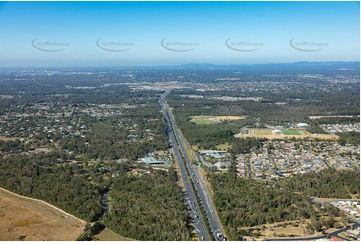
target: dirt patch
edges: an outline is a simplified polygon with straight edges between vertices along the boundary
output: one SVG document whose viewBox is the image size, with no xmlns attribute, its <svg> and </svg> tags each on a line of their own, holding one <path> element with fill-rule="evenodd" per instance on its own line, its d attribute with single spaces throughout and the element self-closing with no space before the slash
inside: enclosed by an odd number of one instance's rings
<svg viewBox="0 0 361 242">
<path fill-rule="evenodd" d="M 49 148 L 36 148 L 34 152 L 38 154 L 41 153 L 48 153 L 53 151 L 55 149 Z"/>
<path fill-rule="evenodd" d="M 214 118 L 221 121 L 226 120 L 242 120 L 246 118 L 245 116 L 215 116 Z"/>
<path fill-rule="evenodd" d="M 280 237 L 291 237 L 289 236 L 300 237 L 308 236 L 310 235 L 305 232 L 304 224 L 301 224 L 301 226 L 297 227 L 290 225 L 288 225 L 284 227 L 280 226 L 282 227 L 273 228 L 265 231 L 264 234 L 267 237 L 277 237 L 281 235 L 283 235 Z"/>
<path fill-rule="evenodd" d="M 22 139 L 23 138 L 15 137 L 8 137 L 10 138 L 6 137 L 0 137 L 0 140 L 5 141 L 14 141 Z"/>
<path fill-rule="evenodd" d="M 64 212 L 63 211 L 43 202 L 42 201 L 17 195 L 4 189 L 0 188 L 0 240 L 76 240 L 83 231 L 86 222 Z"/>
<path fill-rule="evenodd" d="M 262 129 L 251 129 L 250 132 L 251 135 L 262 136 L 266 135 L 270 135 L 274 134 L 272 132 L 272 130 Z"/>
<path fill-rule="evenodd" d="M 254 232 L 258 231 L 258 236 L 251 236 L 257 240 L 266 240 L 264 239 L 273 240 L 277 240 L 277 238 L 303 238 L 312 236 L 321 235 L 320 233 L 309 234 L 306 228 L 308 223 L 305 221 L 294 220 L 294 221 L 279 222 L 271 224 L 267 224 L 251 227 L 241 227 L 238 229 L 251 230 Z"/>
<path fill-rule="evenodd" d="M 314 199 L 317 201 L 321 202 L 325 202 L 340 201 L 359 201 L 361 200 L 356 198 L 354 199 L 337 198 L 319 198 L 315 197 Z"/>
<path fill-rule="evenodd" d="M 109 241 L 130 241 L 134 239 L 127 238 L 115 233 L 111 230 L 107 228 L 105 228 L 102 232 L 94 236 L 93 236 L 92 240 Z"/>
</svg>

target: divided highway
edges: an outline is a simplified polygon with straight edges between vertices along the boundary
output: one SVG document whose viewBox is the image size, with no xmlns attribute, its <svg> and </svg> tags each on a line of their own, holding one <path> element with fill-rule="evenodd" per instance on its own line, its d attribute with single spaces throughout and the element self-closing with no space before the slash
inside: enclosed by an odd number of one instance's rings
<svg viewBox="0 0 361 242">
<path fill-rule="evenodd" d="M 167 132 L 169 136 L 171 145 L 174 147 L 174 153 L 180 169 L 182 179 L 187 193 L 186 198 L 193 219 L 195 223 L 196 230 L 198 233 L 199 240 L 212 240 L 212 239 L 220 241 L 225 240 L 225 238 L 222 233 L 220 223 L 211 206 L 211 199 L 206 187 L 201 180 L 197 167 L 193 166 L 192 165 L 184 146 L 184 143 L 177 129 L 171 112 L 164 98 L 170 93 L 168 89 L 161 97 L 159 100 L 167 127 Z M 192 182 L 194 186 L 202 207 L 200 208 L 190 182 Z M 212 233 L 212 237 L 211 239 L 206 227 L 206 223 L 208 223 Z M 207 220 L 206 222 L 199 210 L 203 209 Z M 188 169 L 190 176 L 188 174 L 186 169 Z"/>
</svg>

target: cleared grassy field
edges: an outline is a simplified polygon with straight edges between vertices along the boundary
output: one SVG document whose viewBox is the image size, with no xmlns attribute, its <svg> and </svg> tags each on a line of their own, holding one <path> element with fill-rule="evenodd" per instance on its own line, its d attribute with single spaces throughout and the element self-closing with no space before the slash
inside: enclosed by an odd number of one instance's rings
<svg viewBox="0 0 361 242">
<path fill-rule="evenodd" d="M 217 149 L 222 150 L 226 150 L 231 147 L 230 146 L 228 143 L 224 143 L 224 144 L 217 145 L 216 148 Z"/>
<path fill-rule="evenodd" d="M 259 135 L 259 136 L 266 135 L 270 135 L 274 134 L 272 132 L 272 130 L 266 129 L 251 129 L 250 132 L 251 130 L 250 134 Z"/>
<path fill-rule="evenodd" d="M 282 130 L 282 134 L 287 135 L 301 135 L 300 131 L 295 129 L 291 129 L 293 130 Z"/>
<path fill-rule="evenodd" d="M 29 198 L 12 193 L 4 189 L 0 189 L 0 240 L 63 240 L 72 241 L 76 240 L 83 231 L 86 222 L 75 217 L 51 205 L 35 199 Z"/>
<path fill-rule="evenodd" d="M 191 116 L 192 120 L 191 118 L 190 122 L 200 125 L 206 125 L 218 123 L 220 121 L 218 121 L 214 119 L 210 119 L 214 116 L 205 116 L 201 115 L 203 116 Z"/>
<path fill-rule="evenodd" d="M 243 116 L 211 116 L 203 115 L 199 115 L 197 116 L 191 116 L 191 118 L 190 122 L 201 125 L 205 125 L 218 123 L 223 121 L 226 120 L 232 121 L 235 120 L 241 120 L 247 118 Z"/>
</svg>

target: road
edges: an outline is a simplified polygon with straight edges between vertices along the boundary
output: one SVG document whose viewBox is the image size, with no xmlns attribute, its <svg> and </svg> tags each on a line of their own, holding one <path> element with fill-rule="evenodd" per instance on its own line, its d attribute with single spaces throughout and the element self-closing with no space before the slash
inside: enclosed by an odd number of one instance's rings
<svg viewBox="0 0 361 242">
<path fill-rule="evenodd" d="M 200 213 L 200 208 L 196 198 L 196 195 L 193 190 L 190 183 L 191 181 L 188 176 L 184 162 L 177 145 L 175 136 L 169 115 L 169 110 L 165 106 L 161 98 L 160 102 L 165 121 L 167 128 L 167 133 L 169 137 L 169 141 L 171 145 L 174 149 L 174 155 L 178 164 L 185 190 L 186 190 L 185 199 L 186 203 L 191 215 L 196 230 L 199 238 L 199 240 L 207 240 L 207 241 L 211 240 L 207 230 L 205 222 L 202 217 Z"/>
<path fill-rule="evenodd" d="M 245 158 L 247 159 L 248 173 L 249 179 L 252 179 L 252 175 L 251 162 L 250 158 L 248 157 L 249 158 Z"/>
<path fill-rule="evenodd" d="M 167 90 L 161 97 L 158 103 L 160 103 L 167 127 L 167 132 L 170 138 L 170 142 L 174 149 L 174 153 L 179 166 L 182 179 L 184 182 L 188 197 L 187 201 L 190 206 L 191 214 L 195 222 L 196 230 L 201 240 L 211 240 L 211 239 L 206 228 L 206 223 L 208 223 L 214 240 L 220 241 L 225 240 L 225 238 L 222 233 L 220 223 L 211 206 L 211 199 L 208 191 L 197 171 L 197 167 L 194 167 L 191 163 L 185 148 L 185 144 L 182 140 L 181 136 L 175 124 L 173 116 L 164 98 L 170 93 Z M 202 216 L 199 209 L 203 209 L 207 221 Z M 200 198 L 200 206 L 197 202 L 196 195 Z M 195 188 L 195 194 L 190 183 L 191 181 Z"/>
</svg>

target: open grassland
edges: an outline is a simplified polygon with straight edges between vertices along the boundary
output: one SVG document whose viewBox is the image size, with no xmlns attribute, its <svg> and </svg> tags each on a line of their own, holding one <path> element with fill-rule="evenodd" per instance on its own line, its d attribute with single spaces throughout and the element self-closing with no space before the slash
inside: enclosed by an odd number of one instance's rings
<svg viewBox="0 0 361 242">
<path fill-rule="evenodd" d="M 320 134 L 314 135 L 309 132 L 305 130 L 294 129 L 288 130 L 281 130 L 282 134 L 274 134 L 272 133 L 272 129 L 253 129 L 251 128 L 246 130 L 248 131 L 235 135 L 236 138 L 242 138 L 253 137 L 257 138 L 278 139 L 288 139 L 292 138 L 301 139 L 316 139 L 331 140 L 335 140 L 339 138 L 337 135 L 331 134 Z"/>
<path fill-rule="evenodd" d="M 226 120 L 232 121 L 235 120 L 241 120 L 247 118 L 243 116 L 211 116 L 203 115 L 199 115 L 197 116 L 191 116 L 191 118 L 190 122 L 201 125 L 205 125 L 218 123 L 223 121 Z"/>
<path fill-rule="evenodd" d="M 86 222 L 75 217 L 53 206 L 42 201 L 17 195 L 4 189 L 0 188 L 0 240 L 76 240 L 81 233 L 83 232 Z"/>
</svg>

